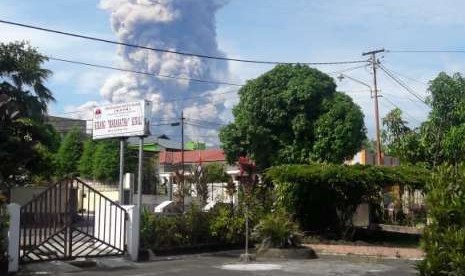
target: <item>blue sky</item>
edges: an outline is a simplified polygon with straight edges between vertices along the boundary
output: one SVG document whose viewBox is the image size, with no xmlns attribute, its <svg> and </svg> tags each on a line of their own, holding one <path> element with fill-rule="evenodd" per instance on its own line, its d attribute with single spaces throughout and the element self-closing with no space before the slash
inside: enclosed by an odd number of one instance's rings
<svg viewBox="0 0 465 276">
<path fill-rule="evenodd" d="M 304 62 L 317 62 L 360 59 L 362 52 L 376 48 L 397 49 L 465 49 L 465 17 L 461 14 L 465 8 L 465 1 L 423 1 L 417 0 L 365 1 L 350 1 L 334 0 L 322 1 L 300 0 L 232 0 L 216 13 L 217 37 L 220 48 L 227 56 L 256 59 Z M 99 8 L 99 0 L 47 0 L 37 1 L 15 0 L 1 0 L 0 5 L 0 19 L 14 21 L 111 39 L 117 39 L 112 31 L 108 12 Z M 53 114 L 61 114 L 87 102 L 101 100 L 100 89 L 105 81 L 113 72 L 50 61 L 46 66 L 55 72 L 48 84 L 58 101 L 50 107 Z M 28 40 L 47 55 L 109 65 L 116 64 L 119 59 L 114 46 L 9 26 L 0 24 L 0 40 L 4 42 L 16 40 Z M 428 54 L 384 53 L 381 61 L 387 68 L 411 78 L 400 77 L 419 94 L 426 95 L 426 83 L 440 71 L 453 72 L 464 72 L 465 54 Z M 414 127 L 427 116 L 428 109 L 405 91 L 380 73 L 379 86 L 384 97 L 380 101 L 381 115 L 393 108 L 388 100 L 409 113 L 405 117 Z M 347 91 L 362 108 L 365 114 L 369 136 L 373 136 L 373 113 L 372 101 L 366 88 L 347 79 L 338 83 L 340 91 Z M 268 70 L 271 66 L 244 64 L 230 62 L 228 79 L 239 82 L 255 77 Z M 346 73 L 370 84 L 372 77 L 368 69 L 362 68 Z M 327 73 L 350 67 L 346 66 L 323 66 L 317 67 Z M 230 95 L 231 106 L 235 101 L 234 95 Z"/>
</svg>

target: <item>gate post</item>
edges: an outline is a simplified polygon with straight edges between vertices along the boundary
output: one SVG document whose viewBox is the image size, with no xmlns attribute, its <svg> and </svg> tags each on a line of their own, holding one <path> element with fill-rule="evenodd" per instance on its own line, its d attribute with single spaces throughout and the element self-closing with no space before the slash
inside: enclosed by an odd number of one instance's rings
<svg viewBox="0 0 465 276">
<path fill-rule="evenodd" d="M 128 217 L 125 224 L 126 228 L 127 251 L 131 260 L 134 261 L 138 261 L 139 241 L 139 236 L 140 230 L 139 228 L 140 224 L 139 222 L 140 218 L 137 214 L 137 210 L 134 205 L 126 205 L 120 206 L 126 210 Z"/>
<path fill-rule="evenodd" d="M 8 257 L 9 261 L 8 266 L 8 272 L 11 273 L 17 272 L 19 269 L 19 257 L 20 235 L 20 210 L 21 206 L 15 203 L 12 203 L 7 205 L 10 221 L 9 220 L 8 239 Z"/>
</svg>

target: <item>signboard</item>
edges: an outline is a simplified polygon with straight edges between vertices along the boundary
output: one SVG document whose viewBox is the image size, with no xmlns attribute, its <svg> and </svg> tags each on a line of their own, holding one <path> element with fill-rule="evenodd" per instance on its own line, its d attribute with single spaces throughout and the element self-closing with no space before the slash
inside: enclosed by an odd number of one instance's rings
<svg viewBox="0 0 465 276">
<path fill-rule="evenodd" d="M 98 139 L 121 137 L 146 136 L 150 134 L 151 101 L 142 100 L 140 101 L 102 106 L 94 108 L 93 114 L 92 131 L 93 140 Z"/>
</svg>

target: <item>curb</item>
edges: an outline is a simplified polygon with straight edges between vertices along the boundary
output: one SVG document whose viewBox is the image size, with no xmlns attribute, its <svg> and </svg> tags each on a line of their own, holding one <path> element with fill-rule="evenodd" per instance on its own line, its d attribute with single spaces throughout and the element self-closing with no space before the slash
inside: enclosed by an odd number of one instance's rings
<svg viewBox="0 0 465 276">
<path fill-rule="evenodd" d="M 343 245 L 313 244 L 304 244 L 304 246 L 311 248 L 321 255 L 348 256 L 360 256 L 365 257 L 386 259 L 399 260 L 406 260 L 417 261 L 425 259 L 423 253 L 421 250 L 413 248 L 399 248 L 393 247 L 371 246 Z"/>
</svg>

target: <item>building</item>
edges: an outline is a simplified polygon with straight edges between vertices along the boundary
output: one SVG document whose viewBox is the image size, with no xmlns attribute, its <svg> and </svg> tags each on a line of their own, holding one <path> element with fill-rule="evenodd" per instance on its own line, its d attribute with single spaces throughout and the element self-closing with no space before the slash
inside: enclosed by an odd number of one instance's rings
<svg viewBox="0 0 465 276">
<path fill-rule="evenodd" d="M 369 150 L 363 149 L 354 155 L 353 159 L 346 161 L 345 164 L 352 165 L 358 164 L 363 165 L 375 165 L 376 163 L 376 153 L 368 151 Z M 383 155 L 382 161 L 384 166 L 399 166 L 400 162 L 398 158 L 396 157 L 389 156 L 385 155 Z"/>
<path fill-rule="evenodd" d="M 208 149 L 204 150 L 184 151 L 184 173 L 189 174 L 194 171 L 200 166 L 211 163 L 219 163 L 224 165 L 227 172 L 234 180 L 239 173 L 237 166 L 228 164 L 223 150 L 219 149 Z M 163 151 L 159 153 L 159 170 L 161 189 L 166 189 L 171 196 L 174 189 L 175 191 L 177 186 L 176 179 L 176 172 L 182 172 L 182 152 Z M 210 187 L 207 202 L 216 201 L 220 201 L 229 202 L 229 197 L 226 195 L 225 190 L 226 183 L 210 183 L 211 189 Z M 236 186 L 239 184 L 235 181 Z"/>
<path fill-rule="evenodd" d="M 423 215 L 425 211 L 424 196 L 423 191 L 419 190 L 411 190 L 399 185 L 392 185 L 384 187 L 382 204 L 384 208 L 386 216 L 386 222 L 399 222 L 399 214 L 406 217 L 409 217 L 413 220 L 418 220 L 418 217 Z M 376 154 L 365 149 L 363 149 L 354 155 L 353 159 L 345 162 L 348 165 L 354 165 L 358 164 L 363 165 L 376 165 Z M 399 158 L 390 156 L 384 155 L 382 159 L 384 166 L 393 167 L 400 166 Z"/>
<path fill-rule="evenodd" d="M 48 124 L 52 125 L 57 132 L 63 137 L 64 136 L 69 132 L 74 129 L 76 129 L 81 133 L 86 136 L 86 128 L 87 124 L 86 120 L 75 119 L 53 116 L 47 116 L 46 121 Z"/>
</svg>

